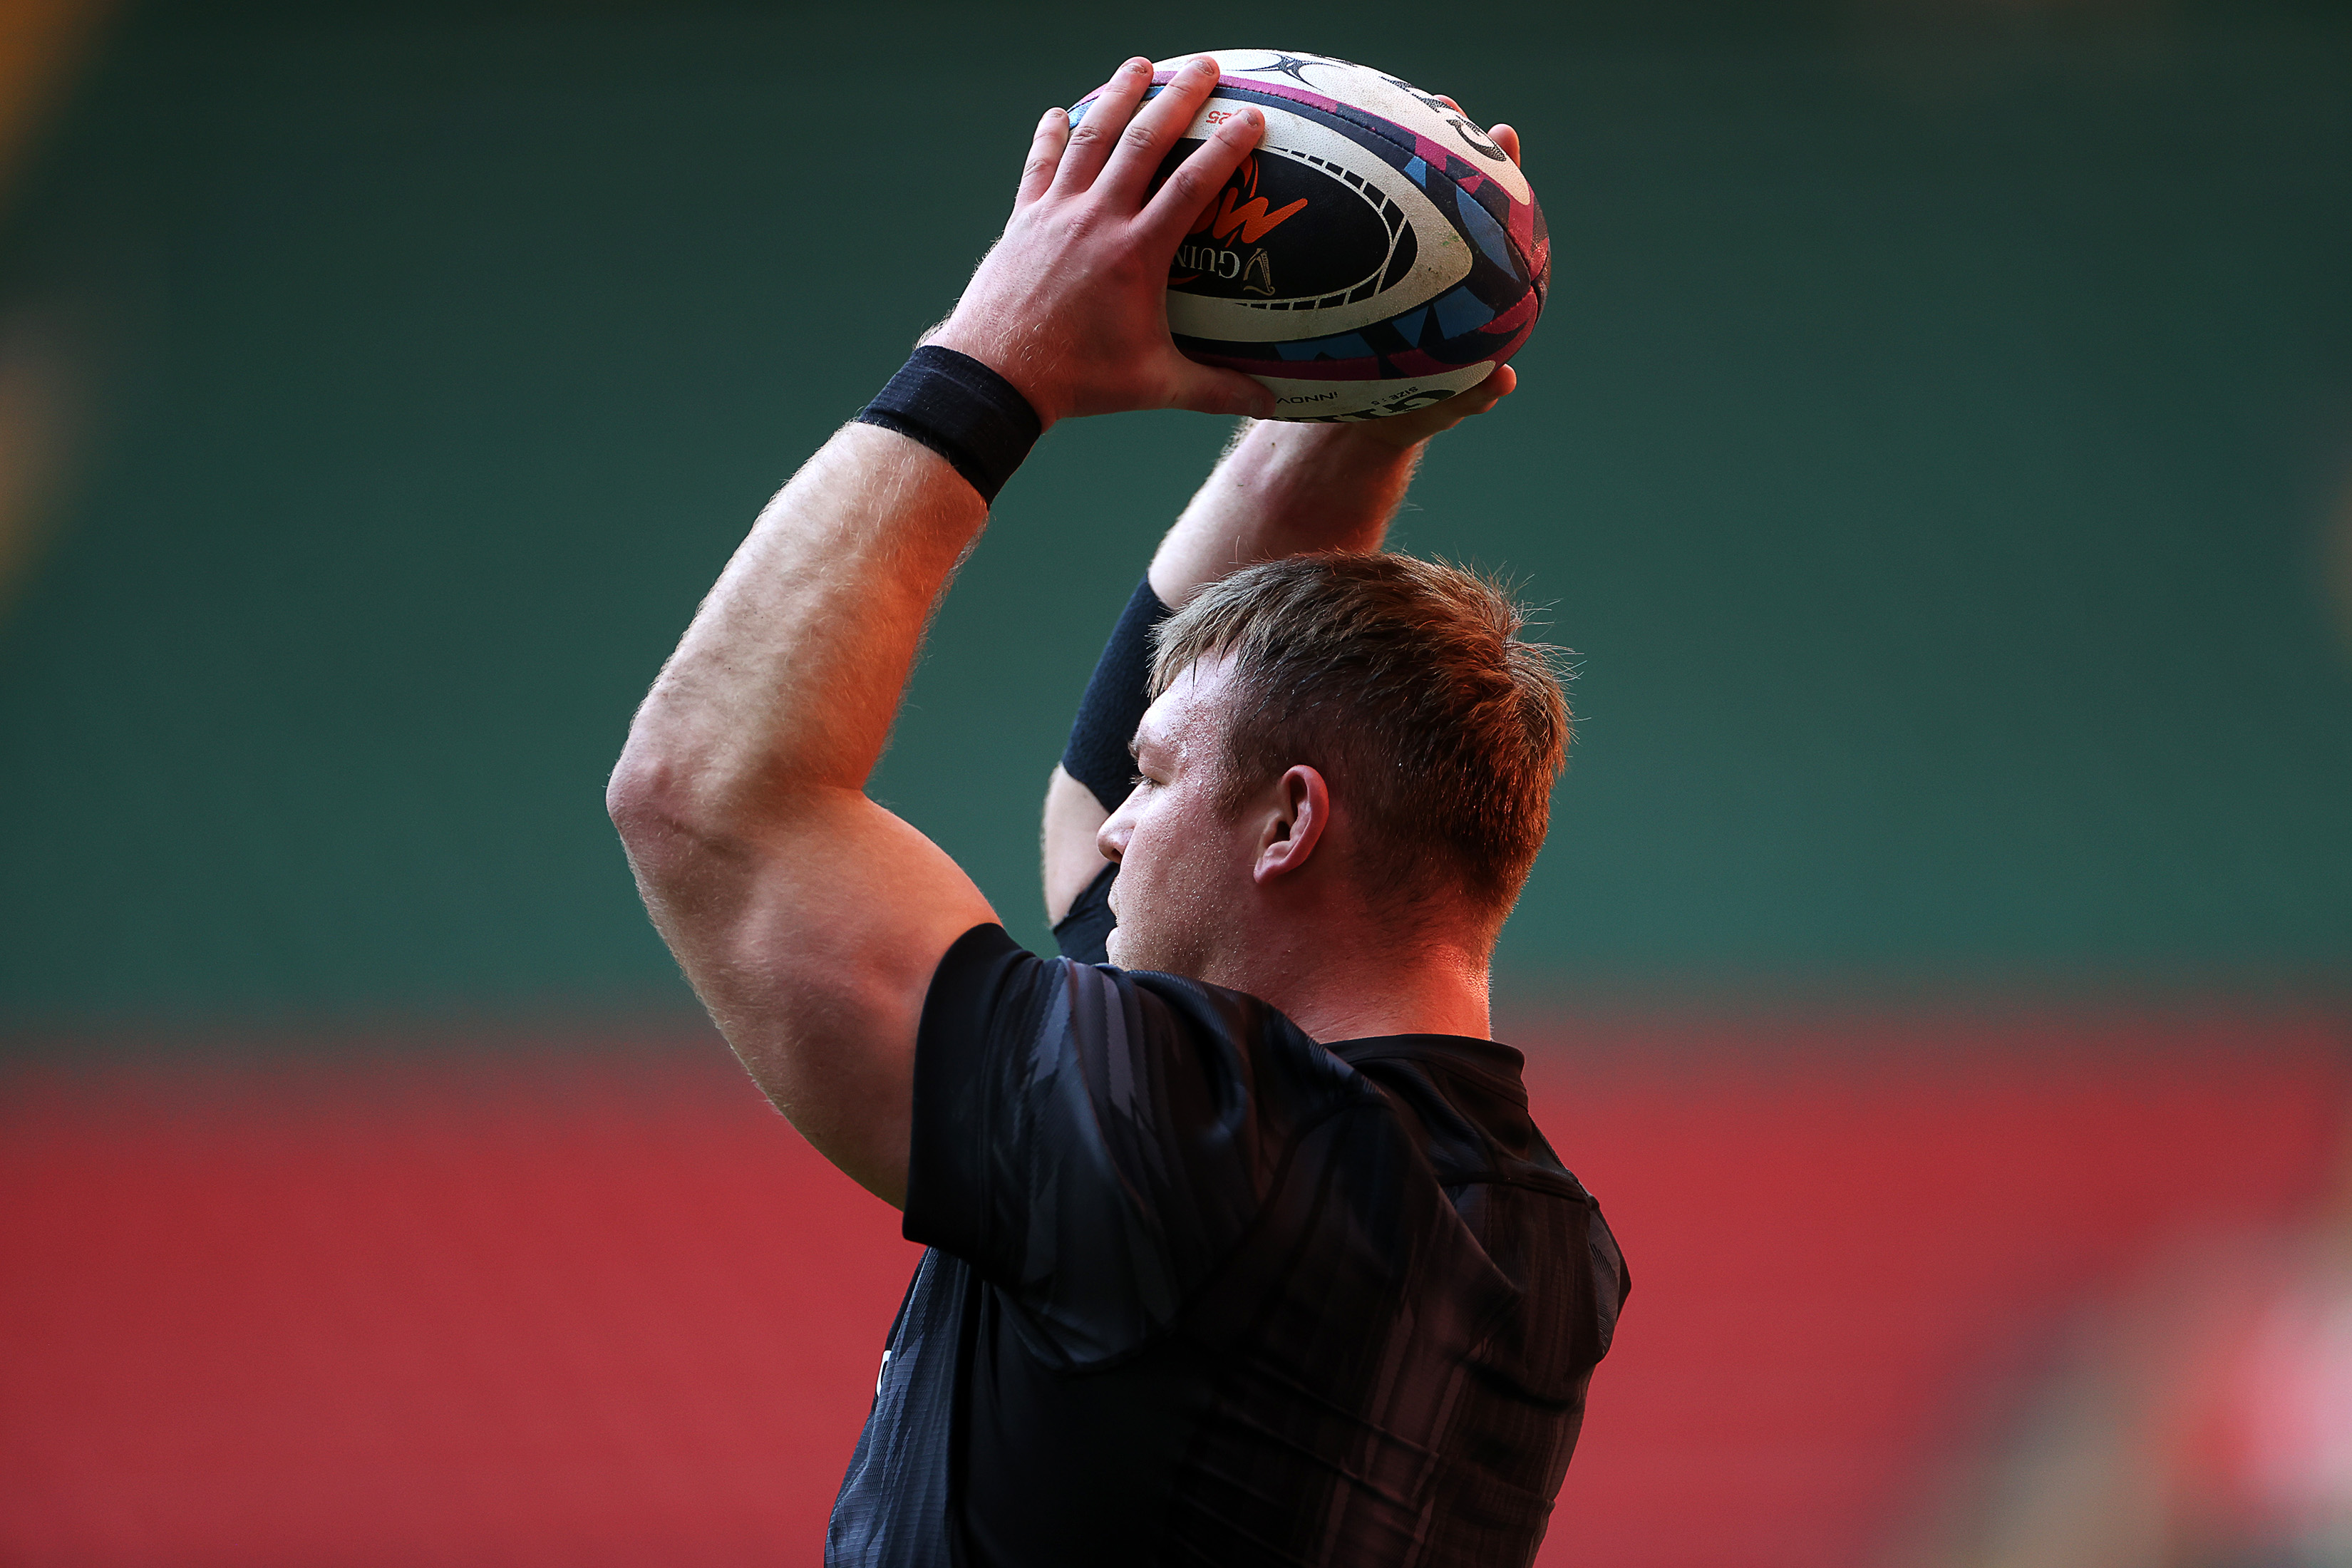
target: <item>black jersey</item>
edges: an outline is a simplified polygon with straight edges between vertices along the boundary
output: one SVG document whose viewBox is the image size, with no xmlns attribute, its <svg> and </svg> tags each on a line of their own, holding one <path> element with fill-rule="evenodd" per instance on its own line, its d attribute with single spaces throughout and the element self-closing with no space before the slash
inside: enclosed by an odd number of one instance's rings
<svg viewBox="0 0 2352 1568">
<path fill-rule="evenodd" d="M 872 1410 L 831 1519 L 827 1563 L 931 1568 L 1108 1564 L 1512 1564 L 1532 1558 L 1577 1437 L 1590 1374 L 1606 1350 L 1629 1278 L 1600 1211 L 1528 1119 L 1517 1052 L 1486 1040 L 1415 1035 L 1319 1045 L 1256 999 L 1175 977 L 1031 955 L 992 924 L 966 932 L 941 960 L 920 1022 L 905 1234 L 929 1245 L 888 1338 Z"/>
</svg>

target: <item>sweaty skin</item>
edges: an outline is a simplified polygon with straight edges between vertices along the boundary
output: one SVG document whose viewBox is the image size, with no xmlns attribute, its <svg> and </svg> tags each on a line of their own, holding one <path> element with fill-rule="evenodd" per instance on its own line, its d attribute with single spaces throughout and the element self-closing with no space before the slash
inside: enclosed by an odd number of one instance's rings
<svg viewBox="0 0 2352 1568">
<path fill-rule="evenodd" d="M 885 744 L 929 613 L 987 520 L 981 499 L 942 458 L 897 433 L 857 423 L 841 429 L 771 501 L 707 598 L 639 710 L 608 789 L 608 805 L 653 918 L 753 1079 L 829 1160 L 893 1205 L 904 1203 L 917 1023 L 938 960 L 963 931 L 997 918 L 976 886 L 936 845 L 863 794 Z M 978 358 L 1021 390 L 1046 426 L 1062 417 L 1161 406 L 1263 416 L 1272 395 L 1248 377 L 1187 361 L 1169 338 L 1162 295 L 1168 264 L 1186 227 L 1262 134 L 1261 117 L 1247 109 L 1223 122 L 1154 194 L 1150 181 L 1214 84 L 1214 64 L 1199 61 L 1148 103 L 1149 61 L 1125 63 L 1075 132 L 1058 109 L 1039 122 L 1005 230 L 931 342 Z M 1227 904 L 1244 923 L 1271 917 L 1256 905 L 1313 880 L 1325 901 L 1348 876 L 1330 834 L 1299 834 L 1305 851 L 1257 853 L 1238 875 L 1229 856 L 1181 868 L 1185 875 L 1225 868 Z M 1474 977 L 1391 962 L 1381 1010 L 1393 1030 L 1448 1027 L 1468 989 L 1484 1015 L 1484 961 Z M 1358 1032 L 1365 977 L 1335 965 L 1257 993 L 1323 1039 Z M 1158 837 L 1134 832 L 1124 852 L 1139 889 L 1151 884 Z M 1332 952 L 1370 949 L 1335 905 L 1319 934 Z M 1298 803 L 1269 798 L 1295 824 Z"/>
</svg>

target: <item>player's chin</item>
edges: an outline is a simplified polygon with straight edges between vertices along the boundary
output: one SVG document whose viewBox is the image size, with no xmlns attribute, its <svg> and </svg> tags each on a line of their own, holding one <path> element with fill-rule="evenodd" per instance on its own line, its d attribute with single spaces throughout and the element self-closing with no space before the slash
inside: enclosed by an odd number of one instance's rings
<svg viewBox="0 0 2352 1568">
<path fill-rule="evenodd" d="M 1121 924 L 1113 927 L 1106 942 L 1106 957 L 1112 966 L 1132 971 L 1184 973 L 1171 963 L 1177 955 L 1171 952 L 1165 942 L 1157 940 L 1150 928 Z"/>
</svg>

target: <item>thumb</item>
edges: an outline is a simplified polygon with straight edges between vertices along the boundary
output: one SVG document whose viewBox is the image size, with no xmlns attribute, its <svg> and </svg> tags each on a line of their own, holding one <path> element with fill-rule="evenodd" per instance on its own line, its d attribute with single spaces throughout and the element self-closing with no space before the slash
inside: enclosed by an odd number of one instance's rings
<svg viewBox="0 0 2352 1568">
<path fill-rule="evenodd" d="M 1167 405 L 1196 412 L 1271 418 L 1276 411 L 1275 393 L 1253 377 L 1235 371 L 1201 364 L 1180 357 Z"/>
</svg>

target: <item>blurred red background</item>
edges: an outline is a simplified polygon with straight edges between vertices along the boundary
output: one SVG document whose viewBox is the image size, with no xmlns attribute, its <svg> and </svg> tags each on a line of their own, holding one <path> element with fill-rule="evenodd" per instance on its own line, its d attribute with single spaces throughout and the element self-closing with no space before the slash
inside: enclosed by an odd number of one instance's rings
<svg viewBox="0 0 2352 1568">
<path fill-rule="evenodd" d="M 826 1513 L 866 1405 L 880 1344 L 915 1257 L 890 1211 L 831 1170 L 760 1100 L 715 1041 L 570 1056 L 547 1048 L 16 1068 L 1 1111 L 0 1559 L 16 1565 L 817 1563 Z M 2263 1230 L 2307 1205 L 2329 1177 L 2349 1089 L 2336 1020 L 2188 1010 L 2158 1016 L 2091 1014 L 1591 1022 L 1531 1046 L 1530 1081 L 1542 1123 L 1604 1203 L 1637 1280 L 1543 1563 L 1818 1568 L 1875 1560 L 1929 1504 L 1922 1478 L 2044 1357 L 2071 1311 L 2196 1235 Z"/>
</svg>

